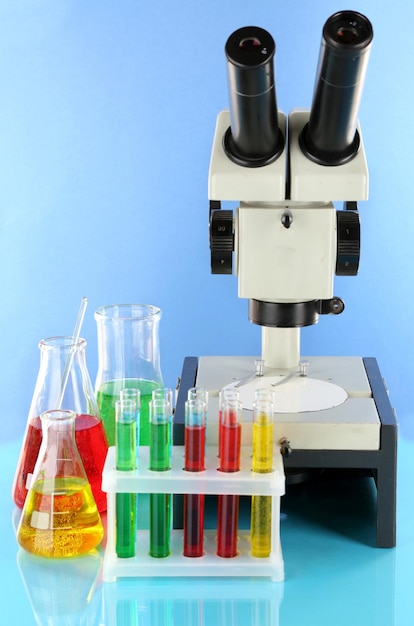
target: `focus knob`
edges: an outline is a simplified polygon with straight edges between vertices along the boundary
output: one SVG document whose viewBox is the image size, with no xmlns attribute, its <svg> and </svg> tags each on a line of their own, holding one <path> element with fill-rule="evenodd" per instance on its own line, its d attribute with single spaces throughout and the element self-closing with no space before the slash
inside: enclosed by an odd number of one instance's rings
<svg viewBox="0 0 414 626">
<path fill-rule="evenodd" d="M 211 211 L 210 218 L 210 240 L 211 262 L 211 274 L 232 274 L 232 255 L 234 247 L 233 218 L 233 214 L 231 210 L 224 210 L 219 209 Z"/>
<path fill-rule="evenodd" d="M 337 211 L 337 252 L 336 275 L 341 276 L 355 276 L 358 272 L 360 256 L 360 222 L 358 212 L 353 210 L 344 210 L 342 211 Z"/>
</svg>

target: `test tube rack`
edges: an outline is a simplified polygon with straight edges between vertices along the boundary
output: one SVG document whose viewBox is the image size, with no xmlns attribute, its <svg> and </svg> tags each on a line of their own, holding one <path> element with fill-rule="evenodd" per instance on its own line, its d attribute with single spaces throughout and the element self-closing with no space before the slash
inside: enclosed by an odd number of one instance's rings
<svg viewBox="0 0 414 626">
<path fill-rule="evenodd" d="M 139 450 L 138 469 L 128 472 L 115 470 L 115 447 L 109 448 L 102 476 L 102 488 L 107 494 L 107 540 L 103 564 L 103 582 L 113 582 L 119 577 L 223 576 L 230 577 L 268 577 L 276 583 L 284 580 L 284 567 L 280 538 L 280 501 L 285 489 L 285 480 L 282 457 L 278 446 L 275 446 L 273 469 L 271 473 L 252 473 L 251 468 L 251 447 L 241 447 L 241 470 L 233 473 L 218 472 L 217 446 L 206 446 L 205 470 L 201 472 L 189 472 L 184 470 L 184 446 L 172 446 L 171 470 L 160 472 L 149 470 L 149 448 L 143 445 Z M 272 548 L 269 558 L 256 558 L 251 555 L 249 530 L 238 532 L 238 555 L 232 558 L 221 558 L 216 553 L 216 530 L 204 530 L 204 556 L 194 558 L 183 556 L 183 529 L 171 529 L 171 554 L 163 559 L 149 556 L 149 530 L 137 530 L 135 557 L 119 558 L 116 553 L 116 493 L 154 493 L 224 495 L 241 495 L 245 496 L 262 495 L 272 497 Z"/>
</svg>

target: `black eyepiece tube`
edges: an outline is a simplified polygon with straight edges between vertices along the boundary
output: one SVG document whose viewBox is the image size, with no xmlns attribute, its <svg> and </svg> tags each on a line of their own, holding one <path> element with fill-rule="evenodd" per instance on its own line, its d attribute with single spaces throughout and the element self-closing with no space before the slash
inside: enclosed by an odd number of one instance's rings
<svg viewBox="0 0 414 626">
<path fill-rule="evenodd" d="M 251 26 L 239 29 L 232 34 L 226 42 L 225 51 L 227 59 L 228 84 L 229 88 L 231 125 L 224 137 L 224 148 L 228 157 L 240 165 L 251 167 L 263 166 L 275 160 L 283 150 L 284 144 L 283 134 L 279 128 L 274 79 L 273 59 L 275 52 L 275 43 L 271 35 L 263 29 Z"/>
<path fill-rule="evenodd" d="M 356 127 L 360 100 L 373 36 L 373 30 L 370 21 L 362 14 L 352 11 L 341 11 L 331 16 L 325 23 L 323 30 L 320 55 L 309 122 L 302 131 L 300 138 L 301 149 L 310 159 L 324 165 L 340 165 L 352 159 L 358 151 L 360 140 Z"/>
</svg>

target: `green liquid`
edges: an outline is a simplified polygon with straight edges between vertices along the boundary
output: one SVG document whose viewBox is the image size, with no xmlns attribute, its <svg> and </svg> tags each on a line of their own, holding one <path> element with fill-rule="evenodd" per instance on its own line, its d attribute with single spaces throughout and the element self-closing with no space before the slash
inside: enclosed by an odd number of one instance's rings
<svg viewBox="0 0 414 626">
<path fill-rule="evenodd" d="M 170 553 L 170 537 L 171 515 L 171 494 L 150 494 L 150 556 L 157 558 L 162 558 L 167 557 Z"/>
<path fill-rule="evenodd" d="M 171 494 L 150 494 L 150 556 L 157 558 L 163 558 L 168 556 L 170 552 L 171 505 Z M 170 469 L 171 441 L 171 418 L 170 415 L 168 421 L 162 421 L 158 423 L 150 422 L 150 470 L 157 471 L 165 471 Z"/>
<path fill-rule="evenodd" d="M 169 421 L 157 424 L 151 423 L 149 427 L 150 441 L 150 465 L 149 469 L 155 471 L 165 471 L 170 469 L 171 437 L 171 422 Z"/>
<path fill-rule="evenodd" d="M 133 557 L 135 553 L 136 521 L 136 493 L 116 493 L 116 552 L 118 557 L 123 558 Z M 135 421 L 129 422 L 118 421 L 116 424 L 116 469 L 122 471 L 130 471 L 135 469 L 136 463 L 136 434 L 137 426 Z"/>
<path fill-rule="evenodd" d="M 96 394 L 98 406 L 105 430 L 109 446 L 115 446 L 115 404 L 119 399 L 121 390 L 125 388 L 130 388 L 139 389 L 141 394 L 140 423 L 140 436 L 139 445 L 149 445 L 149 416 L 148 418 L 149 405 L 152 395 L 152 391 L 160 386 L 157 382 L 138 379 L 122 379 L 105 382 Z"/>
<path fill-rule="evenodd" d="M 131 471 L 135 469 L 136 465 L 136 434 L 137 426 L 135 422 L 118 422 L 116 425 L 116 469 L 122 471 Z"/>
<path fill-rule="evenodd" d="M 136 519 L 136 493 L 116 493 L 116 552 L 118 557 L 123 558 L 133 557 L 135 553 Z"/>
</svg>

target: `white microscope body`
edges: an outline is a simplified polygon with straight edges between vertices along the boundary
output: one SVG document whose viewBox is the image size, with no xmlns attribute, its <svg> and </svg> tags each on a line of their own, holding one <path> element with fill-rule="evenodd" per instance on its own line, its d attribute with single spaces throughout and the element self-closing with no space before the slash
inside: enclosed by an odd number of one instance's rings
<svg viewBox="0 0 414 626">
<path fill-rule="evenodd" d="M 246 444 L 251 442 L 251 411 L 256 388 L 273 385 L 275 402 L 274 438 L 281 445 L 286 474 L 309 469 L 359 469 L 374 477 L 377 488 L 377 546 L 395 546 L 396 528 L 396 472 L 397 422 L 374 357 L 306 357 L 306 368 L 301 365 L 300 328 L 317 323 L 320 314 L 340 314 L 345 305 L 334 293 L 334 275 L 357 275 L 359 263 L 360 226 L 357 202 L 368 199 L 368 170 L 357 115 L 373 34 L 369 19 L 352 11 L 340 11 L 325 22 L 311 111 L 293 110 L 287 118 L 277 109 L 273 65 L 275 45 L 270 33 L 257 27 L 241 28 L 230 36 L 226 44 L 230 110 L 219 113 L 214 137 L 209 176 L 211 273 L 237 274 L 239 297 L 249 300 L 249 320 L 263 328 L 261 356 L 232 357 L 220 356 L 187 357 L 184 365 L 175 419 L 175 438 L 181 437 L 186 386 L 205 387 L 209 392 L 209 414 L 208 443 L 217 443 L 218 391 L 228 385 L 238 385 L 244 409 L 243 437 Z M 240 202 L 236 212 L 222 208 L 222 201 Z M 344 210 L 335 209 L 334 202 L 344 202 Z"/>
<path fill-rule="evenodd" d="M 341 312 L 343 308 L 339 300 L 333 298 L 334 278 L 337 261 L 337 213 L 332 201 L 352 201 L 368 200 L 368 171 L 362 139 L 357 155 L 348 163 L 332 168 L 313 162 L 303 154 L 299 146 L 299 134 L 309 120 L 309 111 L 292 111 L 287 121 L 283 114 L 279 113 L 279 123 L 289 142 L 276 161 L 262 167 L 249 168 L 238 165 L 229 159 L 223 148 L 223 137 L 230 124 L 230 113 L 225 111 L 219 114 L 213 144 L 209 175 L 209 200 L 241 200 L 234 221 L 234 273 L 238 276 L 238 297 L 262 302 L 298 305 L 317 301 L 332 302 L 332 313 Z M 262 357 L 269 368 L 291 369 L 297 367 L 300 359 L 300 325 L 291 328 L 262 325 Z M 290 164 L 290 198 L 287 199 L 287 158 Z M 309 305 L 311 322 L 317 321 L 312 314 L 312 304 Z M 313 314 L 318 315 L 317 303 L 313 308 Z"/>
</svg>

